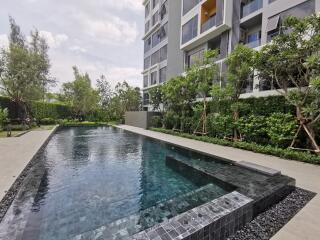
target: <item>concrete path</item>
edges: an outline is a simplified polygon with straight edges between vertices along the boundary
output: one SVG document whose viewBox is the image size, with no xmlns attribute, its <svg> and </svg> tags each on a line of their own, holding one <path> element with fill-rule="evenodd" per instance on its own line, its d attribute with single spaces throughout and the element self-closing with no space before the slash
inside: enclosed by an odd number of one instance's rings
<svg viewBox="0 0 320 240">
<path fill-rule="evenodd" d="M 298 187 L 312 191 L 317 193 L 317 196 L 304 208 L 286 225 L 271 239 L 276 240 L 316 240 L 320 239 L 320 225 L 319 221 L 320 215 L 320 166 L 317 166 L 300 162 L 287 160 L 267 155 L 255 153 L 248 151 L 227 147 L 212 144 L 165 134 L 142 129 L 125 125 L 121 125 L 117 127 L 147 136 L 198 151 L 208 153 L 219 157 L 236 161 L 245 161 L 265 166 L 271 168 L 279 170 L 285 175 L 287 175 L 296 179 Z"/>
<path fill-rule="evenodd" d="M 20 137 L 4 138 L 0 138 L 0 200 L 4 197 L 5 193 L 11 186 L 15 181 L 19 175 L 37 152 L 45 141 L 49 137 L 53 130 L 46 131 L 32 131 L 25 134 Z"/>
</svg>

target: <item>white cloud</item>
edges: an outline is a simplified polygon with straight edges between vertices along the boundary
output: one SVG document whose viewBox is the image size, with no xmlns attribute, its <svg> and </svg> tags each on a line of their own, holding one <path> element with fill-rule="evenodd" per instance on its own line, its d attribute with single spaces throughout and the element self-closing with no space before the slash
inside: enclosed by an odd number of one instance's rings
<svg viewBox="0 0 320 240">
<path fill-rule="evenodd" d="M 58 34 L 54 35 L 54 34 L 48 31 L 39 31 L 40 36 L 44 38 L 47 42 L 50 48 L 56 48 L 60 47 L 62 43 L 66 42 L 68 40 L 68 36 L 64 34 Z"/>
<path fill-rule="evenodd" d="M 9 40 L 7 35 L 5 34 L 1 34 L 0 37 L 0 48 L 7 48 L 9 45 Z"/>
<path fill-rule="evenodd" d="M 83 32 L 87 34 L 92 40 L 101 44 L 120 45 L 127 45 L 133 43 L 137 38 L 139 33 L 136 22 L 131 23 L 121 19 L 118 17 L 110 15 L 104 19 L 98 19 L 94 17 L 89 16 L 84 13 L 77 12 L 73 16 L 81 27 L 82 25 Z"/>
<path fill-rule="evenodd" d="M 76 45 L 75 46 L 71 46 L 69 49 L 70 51 L 78 53 L 85 53 L 88 51 L 84 48 Z"/>
<path fill-rule="evenodd" d="M 109 1 L 101 0 L 103 1 L 108 5 L 111 7 L 121 10 L 125 9 L 129 9 L 137 11 L 141 11 L 145 8 L 143 8 L 142 0 L 117 0 Z"/>
</svg>

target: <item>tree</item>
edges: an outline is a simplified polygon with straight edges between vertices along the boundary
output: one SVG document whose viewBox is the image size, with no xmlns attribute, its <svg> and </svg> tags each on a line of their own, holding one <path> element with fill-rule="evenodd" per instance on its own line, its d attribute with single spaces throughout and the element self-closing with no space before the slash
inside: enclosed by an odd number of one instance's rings
<svg viewBox="0 0 320 240">
<path fill-rule="evenodd" d="M 60 99 L 64 102 L 68 103 L 72 107 L 76 117 L 82 120 L 84 120 L 87 115 L 93 112 L 97 108 L 98 98 L 98 92 L 91 87 L 91 81 L 89 76 L 87 73 L 81 74 L 76 66 L 73 67 L 74 75 L 74 81 L 70 82 L 64 83 L 62 87 L 62 92 L 60 95 Z"/>
<path fill-rule="evenodd" d="M 253 74 L 254 70 L 254 64 L 255 50 L 252 49 L 240 44 L 234 50 L 227 58 L 226 63 L 228 67 L 227 74 L 227 80 L 225 88 L 221 88 L 220 84 L 216 84 L 213 86 L 212 95 L 215 100 L 215 98 L 219 101 L 224 100 L 228 100 L 232 102 L 231 107 L 233 118 L 235 124 L 239 119 L 241 111 L 247 108 L 247 105 L 240 102 L 239 98 L 247 84 L 249 77 Z M 238 128 L 234 127 L 233 134 L 233 139 L 237 140 L 242 137 Z"/>
<path fill-rule="evenodd" d="M 218 72 L 218 68 L 214 61 L 214 59 L 218 54 L 217 50 L 207 50 L 204 54 L 204 59 L 198 59 L 194 65 L 192 65 L 187 71 L 185 76 L 195 83 L 196 92 L 203 101 L 203 107 L 201 117 L 199 121 L 198 125 L 194 131 L 194 135 L 195 134 L 207 135 L 207 98 L 209 94 L 210 90 L 215 79 L 217 79 Z M 201 131 L 198 131 L 199 127 L 201 127 Z"/>
<path fill-rule="evenodd" d="M 295 17 L 290 17 L 286 19 L 279 35 L 273 39 L 271 43 L 262 48 L 256 59 L 256 64 L 260 78 L 268 82 L 270 86 L 277 90 L 279 94 L 283 95 L 289 103 L 295 106 L 296 110 L 296 117 L 299 124 L 299 128 L 292 142 L 291 147 L 293 148 L 296 140 L 301 131 L 305 132 L 308 138 L 311 148 L 318 154 L 320 154 L 320 149 L 315 139 L 315 132 L 314 128 L 316 123 L 320 121 L 320 97 L 319 93 L 320 59 L 320 16 L 313 15 L 303 19 L 299 19 Z"/>
<path fill-rule="evenodd" d="M 115 90 L 111 99 L 108 108 L 107 112 L 108 110 L 109 119 L 112 120 L 123 120 L 124 115 L 126 111 L 139 111 L 141 108 L 141 93 L 139 88 L 130 86 L 125 80 L 123 83 L 118 83 L 115 88 Z"/>
<path fill-rule="evenodd" d="M 99 79 L 97 79 L 97 90 L 99 94 L 100 97 L 99 104 L 104 109 L 108 107 L 112 98 L 113 94 L 111 86 L 104 75 L 101 75 Z"/>
<path fill-rule="evenodd" d="M 49 67 L 50 69 L 49 59 L 47 54 L 48 48 L 44 39 L 40 38 L 38 34 L 32 34 L 32 42 L 29 47 L 25 41 L 25 38 L 21 32 L 19 26 L 15 23 L 14 19 L 10 17 L 10 23 L 11 31 L 9 39 L 9 49 L 1 49 L 0 66 L 0 87 L 3 94 L 11 98 L 11 100 L 17 104 L 22 111 L 21 118 L 25 119 L 27 115 L 31 114 L 28 108 L 28 106 L 31 100 L 38 100 L 44 96 L 44 86 L 48 87 L 50 85 L 55 81 L 49 77 Z"/>
<path fill-rule="evenodd" d="M 165 100 L 163 85 L 158 85 L 160 86 L 153 87 L 153 88 L 149 90 L 150 102 L 150 103 L 153 107 L 153 110 L 162 113 L 164 112 L 166 108 L 166 104 L 164 100 Z"/>
<path fill-rule="evenodd" d="M 175 112 L 180 115 L 180 130 L 183 131 L 184 129 L 184 122 L 187 112 L 191 111 L 193 102 L 196 100 L 197 95 L 195 82 L 189 77 L 182 76 L 178 76 L 172 79 L 164 84 L 163 87 L 164 100 L 166 103 L 169 110 Z"/>
</svg>

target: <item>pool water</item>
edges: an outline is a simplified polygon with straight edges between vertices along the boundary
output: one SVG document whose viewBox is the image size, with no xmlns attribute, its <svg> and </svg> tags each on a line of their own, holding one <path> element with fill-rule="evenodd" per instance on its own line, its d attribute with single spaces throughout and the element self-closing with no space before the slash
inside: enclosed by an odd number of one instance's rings
<svg viewBox="0 0 320 240">
<path fill-rule="evenodd" d="M 180 196 L 187 198 L 190 194 L 206 186 L 210 186 L 210 194 L 206 193 L 209 200 L 222 196 L 228 192 L 225 188 L 217 185 L 210 179 L 195 173 L 190 176 L 169 167 L 166 163 L 166 156 L 170 155 L 179 158 L 185 158 L 202 159 L 207 157 L 158 141 L 111 127 L 77 127 L 60 129 L 52 138 L 39 158 L 40 164 L 35 168 L 36 174 L 27 178 L 22 190 L 24 197 L 18 197 L 24 200 L 14 201 L 12 208 L 19 208 L 19 204 L 25 206 L 17 211 L 11 209 L 0 225 L 0 238 L 6 239 L 39 240 L 80 239 L 81 234 L 89 233 L 102 227 L 107 228 L 120 219 L 125 219 L 143 212 L 149 211 L 171 199 L 176 199 Z M 186 211 L 198 205 L 194 203 L 182 210 Z M 136 232 L 151 226 L 147 224 L 145 227 L 136 228 Z M 213 162 L 218 169 L 224 163 Z M 14 227 L 11 226 L 14 220 L 18 224 Z M 170 218 L 179 212 L 170 213 Z M 203 204 L 199 200 L 198 204 Z M 158 222 L 166 218 L 161 218 Z"/>
</svg>

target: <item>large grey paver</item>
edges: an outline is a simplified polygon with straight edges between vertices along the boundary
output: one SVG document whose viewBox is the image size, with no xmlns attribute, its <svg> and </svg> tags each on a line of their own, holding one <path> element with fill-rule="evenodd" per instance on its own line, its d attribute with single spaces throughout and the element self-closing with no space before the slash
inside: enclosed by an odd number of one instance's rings
<svg viewBox="0 0 320 240">
<path fill-rule="evenodd" d="M 8 191 L 11 186 L 29 162 L 37 152 L 50 135 L 53 130 L 49 130 L 47 131 L 32 131 L 25 134 L 20 137 L 4 138 L 0 138 L 0 201 L 4 196 L 6 191 Z"/>
<path fill-rule="evenodd" d="M 317 193 L 317 196 L 304 208 L 287 224 L 271 239 L 274 240 L 318 240 L 320 235 L 319 219 L 320 215 L 320 183 L 320 166 L 289 160 L 239 149 L 212 144 L 184 138 L 156 132 L 142 129 L 125 125 L 120 125 L 119 128 L 144 135 L 150 137 L 168 142 L 173 144 L 216 156 L 220 158 L 227 159 L 234 161 L 245 161 L 271 168 L 279 170 L 285 175 L 295 178 L 297 182 L 297 186 Z"/>
</svg>

